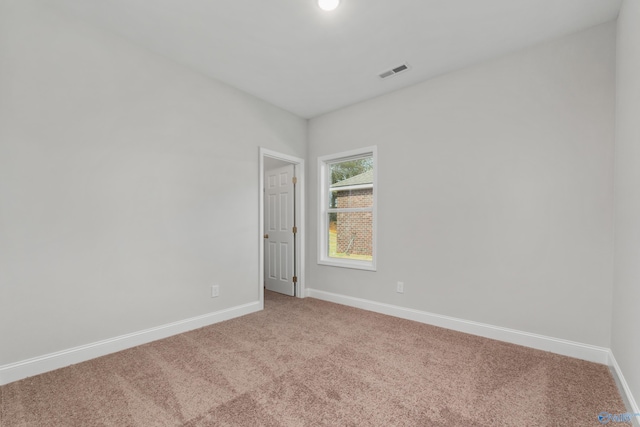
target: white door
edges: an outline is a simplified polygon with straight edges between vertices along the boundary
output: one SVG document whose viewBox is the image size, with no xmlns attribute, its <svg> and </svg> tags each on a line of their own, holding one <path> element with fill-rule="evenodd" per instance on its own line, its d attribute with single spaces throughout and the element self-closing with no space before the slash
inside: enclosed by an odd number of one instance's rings
<svg viewBox="0 0 640 427">
<path fill-rule="evenodd" d="M 294 236 L 293 232 L 294 222 L 294 186 L 293 182 L 294 172 L 294 165 L 290 165 L 271 170 L 265 172 L 265 196 L 264 200 L 265 212 L 265 234 L 264 238 L 265 242 L 265 285 L 266 289 L 288 295 L 294 296 Z"/>
</svg>

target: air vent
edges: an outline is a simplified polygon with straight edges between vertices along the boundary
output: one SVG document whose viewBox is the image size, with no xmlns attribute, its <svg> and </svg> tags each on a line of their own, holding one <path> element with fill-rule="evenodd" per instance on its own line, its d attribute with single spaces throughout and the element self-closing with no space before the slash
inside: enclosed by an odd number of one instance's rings
<svg viewBox="0 0 640 427">
<path fill-rule="evenodd" d="M 409 69 L 409 66 L 405 63 L 391 69 L 380 74 L 379 75 L 380 78 L 384 79 L 392 76 L 405 71 Z"/>
</svg>

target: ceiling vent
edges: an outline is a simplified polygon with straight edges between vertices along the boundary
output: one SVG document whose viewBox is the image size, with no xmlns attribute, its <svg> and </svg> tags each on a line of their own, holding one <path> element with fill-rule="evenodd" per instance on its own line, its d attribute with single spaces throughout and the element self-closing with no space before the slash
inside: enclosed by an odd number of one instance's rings
<svg viewBox="0 0 640 427">
<path fill-rule="evenodd" d="M 408 64 L 404 63 L 404 64 L 397 66 L 392 69 L 379 74 L 379 77 L 383 79 L 393 76 L 397 74 L 405 71 L 409 69 L 409 68 Z"/>
</svg>

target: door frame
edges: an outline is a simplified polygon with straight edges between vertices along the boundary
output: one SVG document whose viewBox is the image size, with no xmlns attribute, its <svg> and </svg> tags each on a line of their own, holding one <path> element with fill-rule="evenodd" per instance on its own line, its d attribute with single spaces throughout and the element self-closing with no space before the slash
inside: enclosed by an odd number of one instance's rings
<svg viewBox="0 0 640 427">
<path fill-rule="evenodd" d="M 264 307 L 264 194 L 264 159 L 267 157 L 287 162 L 295 166 L 297 181 L 295 188 L 296 200 L 295 206 L 296 212 L 296 221 L 298 229 L 296 236 L 296 267 L 298 280 L 295 286 L 295 293 L 298 298 L 304 298 L 306 293 L 305 283 L 305 238 L 306 234 L 305 217 L 305 163 L 304 159 L 260 147 L 259 152 L 259 248 L 259 285 L 260 305 L 262 310 Z"/>
</svg>

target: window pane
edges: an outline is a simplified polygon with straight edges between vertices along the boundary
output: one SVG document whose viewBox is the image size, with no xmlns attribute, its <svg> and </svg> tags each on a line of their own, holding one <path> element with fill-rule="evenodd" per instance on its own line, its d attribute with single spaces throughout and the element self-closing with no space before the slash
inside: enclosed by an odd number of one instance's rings
<svg viewBox="0 0 640 427">
<path fill-rule="evenodd" d="M 373 205 L 373 187 L 357 189 L 342 191 L 333 191 L 332 196 L 333 204 L 332 208 L 371 208 Z"/>
<path fill-rule="evenodd" d="M 337 213 L 329 213 L 329 234 L 328 257 L 335 258 L 372 261 L 372 212 L 339 212 Z"/>
<path fill-rule="evenodd" d="M 344 208 L 371 207 L 373 203 L 373 157 L 369 156 L 363 158 L 330 164 L 330 185 L 329 208 Z"/>
</svg>

